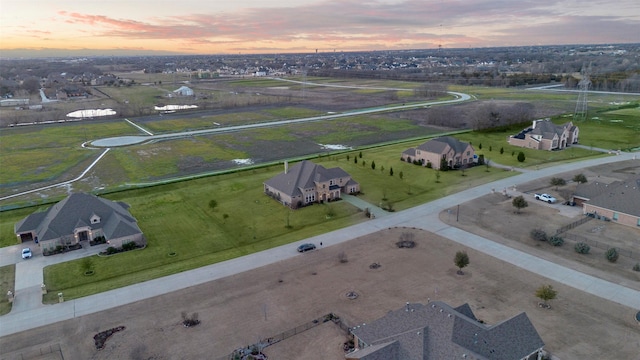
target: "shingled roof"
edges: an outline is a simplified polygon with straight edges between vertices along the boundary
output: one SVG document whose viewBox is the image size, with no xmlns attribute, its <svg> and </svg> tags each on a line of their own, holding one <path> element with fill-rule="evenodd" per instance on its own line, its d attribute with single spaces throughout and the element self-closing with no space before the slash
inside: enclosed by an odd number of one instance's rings
<svg viewBox="0 0 640 360">
<path fill-rule="evenodd" d="M 387 360 L 460 359 L 467 357 L 476 359 L 509 360 L 523 359 L 541 349 L 544 343 L 524 312 L 498 324 L 491 326 L 478 322 L 467 303 L 455 309 L 442 302 L 434 301 L 427 304 L 408 304 L 403 308 L 393 311 L 369 324 L 364 324 L 352 329 L 352 333 L 367 346 L 345 357 L 352 359 L 360 359 L 364 360 L 379 359 L 377 351 L 385 351 L 386 355 L 393 353 L 394 357 L 382 357 Z"/>
<path fill-rule="evenodd" d="M 42 212 L 35 213 L 16 223 L 14 229 L 16 234 L 25 232 L 34 231 L 40 241 L 45 241 L 58 238 L 62 236 L 72 234 L 75 228 L 83 226 L 90 226 L 94 229 L 102 228 L 106 239 L 116 238 L 141 233 L 135 218 L 128 211 L 126 205 L 85 193 L 74 193 Z M 101 220 L 97 223 L 91 223 L 92 216 L 97 216 Z"/>
<path fill-rule="evenodd" d="M 617 212 L 640 217 L 640 178 L 634 181 L 622 182 L 618 182 L 597 187 L 600 193 L 587 201 L 588 204 Z"/>
<path fill-rule="evenodd" d="M 418 146 L 417 149 L 424 151 L 433 153 L 442 154 L 448 144 L 455 152 L 456 154 L 463 153 L 467 147 L 469 143 L 462 142 L 455 138 L 449 136 L 445 136 L 432 139 Z"/>
<path fill-rule="evenodd" d="M 324 182 L 332 179 L 349 176 L 349 174 L 342 169 L 338 167 L 327 169 L 321 165 L 318 165 L 310 161 L 304 160 L 292 166 L 285 172 L 279 174 L 265 182 L 265 184 L 289 196 L 294 197 L 302 194 L 301 189 L 306 189 L 313 188 L 316 182 Z"/>
</svg>

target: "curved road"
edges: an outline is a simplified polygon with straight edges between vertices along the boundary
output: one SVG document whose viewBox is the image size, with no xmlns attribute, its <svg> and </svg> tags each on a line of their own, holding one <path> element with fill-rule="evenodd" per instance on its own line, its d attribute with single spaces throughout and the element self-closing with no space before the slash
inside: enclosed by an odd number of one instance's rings
<svg viewBox="0 0 640 360">
<path fill-rule="evenodd" d="M 350 111 L 337 114 L 333 114 L 289 120 L 284 120 L 226 127 L 157 135 L 139 136 L 127 136 L 107 138 L 91 141 L 91 145 L 97 147 L 113 147 L 133 145 L 158 140 L 175 139 L 194 136 L 221 133 L 233 132 L 250 129 L 279 126 L 300 123 L 335 119 L 359 115 L 379 113 L 384 112 L 428 107 L 432 105 L 440 105 L 456 103 L 470 100 L 471 96 L 467 94 L 456 92 L 447 92 L 456 98 L 451 100 L 433 101 L 423 103 L 370 108 Z M 310 85 L 319 86 L 335 87 L 394 90 L 408 90 L 406 89 L 364 87 L 341 85 L 330 85 L 310 83 L 305 83 Z M 279 79 L 278 80 L 301 83 L 296 81 Z"/>
<path fill-rule="evenodd" d="M 399 226 L 414 227 L 429 231 L 552 280 L 608 300 L 636 309 L 640 309 L 640 291 L 573 270 L 443 223 L 439 218 L 439 212 L 489 193 L 492 188 L 507 188 L 521 183 L 587 167 L 627 160 L 638 161 L 640 152 L 587 160 L 540 169 L 479 186 L 406 210 L 377 217 L 372 220 L 294 243 L 196 269 L 141 283 L 53 305 L 41 305 L 40 288 L 43 267 L 54 262 L 61 262 L 91 254 L 85 250 L 49 257 L 37 256 L 28 261 L 20 261 L 18 246 L 0 249 L 0 259 L 11 255 L 16 263 L 16 299 L 11 313 L 0 318 L 0 336 L 7 335 L 124 305 L 201 284 L 297 256 L 296 246 L 304 242 L 323 243 L 325 247 L 338 244 L 391 227 Z"/>
</svg>

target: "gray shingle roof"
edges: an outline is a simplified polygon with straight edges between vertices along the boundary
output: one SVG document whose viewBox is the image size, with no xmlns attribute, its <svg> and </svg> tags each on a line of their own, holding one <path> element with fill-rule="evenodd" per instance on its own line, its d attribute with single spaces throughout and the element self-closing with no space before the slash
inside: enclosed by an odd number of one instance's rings
<svg viewBox="0 0 640 360">
<path fill-rule="evenodd" d="M 457 154 L 463 153 L 467 147 L 468 143 L 460 141 L 455 138 L 449 136 L 445 136 L 432 139 L 418 146 L 417 149 L 424 151 L 441 154 L 445 149 L 448 144 L 455 152 Z"/>
<path fill-rule="evenodd" d="M 599 188 L 603 191 L 598 195 L 591 198 L 587 201 L 588 204 L 611 210 L 617 212 L 623 213 L 635 216 L 640 216 L 640 179 L 634 181 L 609 184 L 610 185 Z"/>
<path fill-rule="evenodd" d="M 300 189 L 311 188 L 315 187 L 315 182 L 323 182 L 336 178 L 349 176 L 349 174 L 339 167 L 327 169 L 310 161 L 304 160 L 290 167 L 286 173 L 281 173 L 266 181 L 265 184 L 279 191 L 292 197 L 300 195 L 302 193 Z"/>
<path fill-rule="evenodd" d="M 409 304 L 402 308 L 391 312 L 373 322 L 352 329 L 352 333 L 368 345 L 377 345 L 397 340 L 399 356 L 388 360 L 400 359 L 405 360 L 446 359 L 461 358 L 465 354 L 471 358 L 496 360 L 521 359 L 533 353 L 545 345 L 526 315 L 522 313 L 501 323 L 491 326 L 478 322 L 467 303 L 455 309 L 442 302 L 434 301 L 426 305 L 420 304 Z M 465 315 L 470 312 L 472 316 Z"/>
<path fill-rule="evenodd" d="M 103 228 L 107 239 L 123 236 L 140 234 L 141 232 L 134 217 L 120 203 L 101 198 L 94 195 L 83 193 L 74 193 L 52 206 L 44 212 L 34 213 L 15 225 L 16 233 L 35 231 L 39 240 L 45 241 L 72 234 L 75 228 L 81 226 L 89 226 L 93 229 Z M 97 214 L 101 219 L 100 223 L 91 224 L 90 217 Z"/>
</svg>

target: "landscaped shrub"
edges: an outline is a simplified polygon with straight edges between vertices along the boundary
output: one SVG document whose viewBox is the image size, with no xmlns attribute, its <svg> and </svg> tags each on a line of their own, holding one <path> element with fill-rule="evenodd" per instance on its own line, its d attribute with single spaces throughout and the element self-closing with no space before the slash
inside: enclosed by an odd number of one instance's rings
<svg viewBox="0 0 640 360">
<path fill-rule="evenodd" d="M 431 169 L 433 167 L 431 162 L 428 161 L 426 165 L 427 168 Z"/>
<path fill-rule="evenodd" d="M 106 253 L 109 255 L 117 253 L 118 251 L 115 247 L 111 246 L 110 246 L 106 249 Z"/>
<path fill-rule="evenodd" d="M 636 263 L 633 267 L 632 269 L 635 271 L 640 272 L 640 263 Z"/>
<path fill-rule="evenodd" d="M 615 262 L 618 260 L 619 256 L 618 250 L 615 248 L 609 248 L 605 253 L 605 255 L 606 259 L 610 262 Z"/>
<path fill-rule="evenodd" d="M 574 247 L 574 248 L 577 253 L 584 254 L 588 254 L 590 250 L 590 246 L 587 244 L 583 242 L 578 242 Z"/>
<path fill-rule="evenodd" d="M 549 243 L 553 245 L 554 246 L 562 246 L 564 242 L 563 238 L 559 236 L 555 235 L 549 239 Z"/>
<path fill-rule="evenodd" d="M 540 241 L 547 241 L 548 239 L 548 237 L 545 231 L 540 229 L 532 229 L 530 233 L 532 239 Z"/>
<path fill-rule="evenodd" d="M 137 246 L 135 242 L 126 242 L 128 243 L 124 243 L 122 246 L 123 251 L 127 251 L 135 249 Z"/>
<path fill-rule="evenodd" d="M 524 162 L 526 158 L 524 152 L 523 153 L 522 151 L 518 153 L 517 158 L 518 162 Z"/>
</svg>

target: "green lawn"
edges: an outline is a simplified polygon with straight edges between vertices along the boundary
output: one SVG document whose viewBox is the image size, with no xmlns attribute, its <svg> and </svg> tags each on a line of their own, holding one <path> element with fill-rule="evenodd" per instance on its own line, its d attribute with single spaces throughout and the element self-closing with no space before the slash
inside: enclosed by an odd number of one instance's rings
<svg viewBox="0 0 640 360">
<path fill-rule="evenodd" d="M 112 199 L 126 201 L 148 240 L 148 245 L 146 249 L 104 258 L 94 258 L 94 276 L 83 276 L 82 260 L 63 263 L 45 268 L 45 282 L 53 295 L 63 291 L 67 299 L 83 296 L 198 267 L 262 250 L 354 224 L 366 220 L 362 213 L 345 202 L 311 206 L 295 211 L 289 210 L 262 193 L 262 182 L 281 171 L 281 166 L 266 168 L 142 189 L 120 192 L 107 196 Z M 213 198 L 219 203 L 213 210 L 207 205 Z M 51 295 L 47 301 L 55 301 L 55 296 Z M 167 255 L 172 251 L 178 254 L 173 257 Z"/>
<path fill-rule="evenodd" d="M 0 316 L 8 313 L 11 311 L 12 305 L 7 300 L 6 295 L 8 291 L 15 291 L 15 265 L 10 265 L 6 266 L 0 267 L 0 295 L 2 295 L 0 302 Z"/>
</svg>

